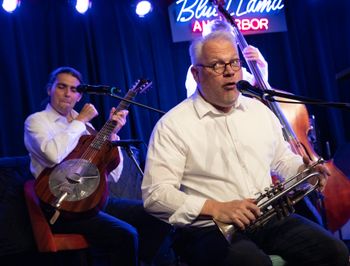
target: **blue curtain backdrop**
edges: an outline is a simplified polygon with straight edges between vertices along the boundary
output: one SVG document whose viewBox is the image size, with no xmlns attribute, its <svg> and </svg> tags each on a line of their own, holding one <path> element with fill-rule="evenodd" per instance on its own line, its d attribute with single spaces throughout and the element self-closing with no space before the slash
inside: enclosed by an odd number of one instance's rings
<svg viewBox="0 0 350 266">
<path fill-rule="evenodd" d="M 20 8 L 11 14 L 0 9 L 0 91 L 0 120 L 2 127 L 0 134 L 0 156 L 27 155 L 23 142 L 23 122 L 28 115 L 43 108 L 42 102 L 46 97 L 45 86 L 50 72 L 59 66 L 68 65 L 76 68 L 82 72 L 85 83 L 113 85 L 122 89 L 122 97 L 138 78 L 143 77 L 153 80 L 153 87 L 147 93 L 138 95 L 136 101 L 166 111 L 170 109 L 186 97 L 184 85 L 187 69 L 190 64 L 188 53 L 189 42 L 172 43 L 167 7 L 171 0 L 153 0 L 155 6 L 150 16 L 143 19 L 137 18 L 133 11 L 133 5 L 137 1 L 123 0 L 94 0 L 91 9 L 84 15 L 78 14 L 69 0 L 22 0 Z M 288 91 L 299 95 L 331 101 L 350 102 L 350 79 L 336 80 L 336 74 L 350 66 L 350 0 L 285 0 L 286 11 L 287 32 L 247 36 L 247 42 L 259 48 L 269 63 L 269 81 L 274 88 Z M 325 158 L 325 142 L 329 141 L 332 155 L 339 148 L 350 141 L 350 111 L 308 105 L 309 114 L 315 114 L 319 136 L 320 151 Z M 141 139 L 147 143 L 153 127 L 161 115 L 139 107 L 131 106 L 127 125 L 120 132 L 121 137 Z M 84 95 L 84 102 L 91 101 L 99 111 L 99 117 L 92 121 L 97 130 L 103 125 L 111 107 L 117 105 L 119 101 L 108 96 Z"/>
</svg>

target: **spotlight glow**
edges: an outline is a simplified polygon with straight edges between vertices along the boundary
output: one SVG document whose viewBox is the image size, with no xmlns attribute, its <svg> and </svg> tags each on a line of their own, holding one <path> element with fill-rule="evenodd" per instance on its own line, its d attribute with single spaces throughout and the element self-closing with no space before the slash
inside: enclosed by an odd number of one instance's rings
<svg viewBox="0 0 350 266">
<path fill-rule="evenodd" d="M 75 7 L 78 12 L 82 14 L 83 14 L 91 7 L 91 3 L 90 0 L 78 0 L 76 1 L 76 5 Z"/>
<path fill-rule="evenodd" d="M 138 2 L 138 4 L 136 6 L 136 12 L 135 10 L 136 14 L 140 17 L 143 17 L 149 13 L 152 9 L 152 6 L 150 2 L 145 0 Z"/>
<path fill-rule="evenodd" d="M 17 7 L 18 6 L 20 5 L 20 1 L 18 0 L 3 0 L 2 6 L 4 10 L 10 13 L 12 13 Z"/>
</svg>

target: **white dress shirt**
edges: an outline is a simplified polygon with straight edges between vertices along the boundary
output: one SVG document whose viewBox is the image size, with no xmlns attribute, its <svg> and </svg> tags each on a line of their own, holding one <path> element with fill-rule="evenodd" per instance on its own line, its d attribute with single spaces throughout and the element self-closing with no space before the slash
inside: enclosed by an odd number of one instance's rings
<svg viewBox="0 0 350 266">
<path fill-rule="evenodd" d="M 36 179 L 45 168 L 52 167 L 61 162 L 71 153 L 78 143 L 79 138 L 83 135 L 89 134 L 84 123 L 75 119 L 69 123 L 66 118 L 61 115 L 48 104 L 45 110 L 33 114 L 28 117 L 25 122 L 24 137 L 24 142 L 31 159 L 31 171 Z M 123 167 L 122 154 L 120 151 L 120 162 L 117 168 L 110 173 L 107 179 L 113 179 L 116 183 L 120 176 Z M 78 114 L 76 111 L 72 110 L 72 117 L 75 118 Z M 89 127 L 93 127 L 90 123 Z"/>
<path fill-rule="evenodd" d="M 234 108 L 228 113 L 222 113 L 204 100 L 197 92 L 172 109 L 159 120 L 153 131 L 149 145 L 142 186 L 142 190 L 145 208 L 154 215 L 173 225 L 178 226 L 192 225 L 197 226 L 206 226 L 212 224 L 212 220 L 196 220 L 206 200 L 211 198 L 222 202 L 248 198 L 257 198 L 259 192 L 264 192 L 265 188 L 270 186 L 272 182 L 270 172 L 274 171 L 281 177 L 287 178 L 295 174 L 302 163 L 302 158 L 291 151 L 287 142 L 283 140 L 281 126 L 277 118 L 267 107 L 257 100 L 240 95 Z"/>
</svg>

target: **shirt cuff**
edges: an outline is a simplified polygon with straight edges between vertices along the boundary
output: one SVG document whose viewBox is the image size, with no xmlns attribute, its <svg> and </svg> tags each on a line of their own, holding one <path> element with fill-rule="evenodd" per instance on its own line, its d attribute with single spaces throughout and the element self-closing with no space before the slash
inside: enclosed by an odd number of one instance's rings
<svg viewBox="0 0 350 266">
<path fill-rule="evenodd" d="M 169 218 L 169 220 L 170 224 L 178 226 L 183 226 L 191 224 L 195 220 L 196 220 L 200 213 L 202 209 L 204 204 L 207 199 L 195 196 L 187 196 L 185 201 Z"/>
</svg>

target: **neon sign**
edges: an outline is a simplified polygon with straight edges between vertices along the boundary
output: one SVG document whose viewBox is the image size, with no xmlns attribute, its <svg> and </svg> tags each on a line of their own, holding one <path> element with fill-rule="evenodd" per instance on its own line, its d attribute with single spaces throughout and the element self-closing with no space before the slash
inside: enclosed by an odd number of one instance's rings
<svg viewBox="0 0 350 266">
<path fill-rule="evenodd" d="M 235 18 L 235 22 L 243 34 L 251 34 L 286 31 L 287 30 L 284 13 L 284 0 L 228 0 L 223 7 Z M 175 42 L 192 40 L 194 38 L 201 35 L 204 26 L 212 20 L 219 17 L 217 10 L 209 0 L 178 0 L 171 4 L 168 8 L 173 40 Z"/>
</svg>

